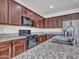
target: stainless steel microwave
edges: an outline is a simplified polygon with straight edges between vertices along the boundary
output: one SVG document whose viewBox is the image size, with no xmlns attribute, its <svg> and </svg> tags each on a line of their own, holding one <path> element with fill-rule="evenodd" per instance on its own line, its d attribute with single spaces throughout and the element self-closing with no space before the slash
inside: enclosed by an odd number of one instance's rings
<svg viewBox="0 0 79 59">
<path fill-rule="evenodd" d="M 21 24 L 24 26 L 32 26 L 32 20 L 30 18 L 23 16 L 22 16 L 21 20 Z"/>
</svg>

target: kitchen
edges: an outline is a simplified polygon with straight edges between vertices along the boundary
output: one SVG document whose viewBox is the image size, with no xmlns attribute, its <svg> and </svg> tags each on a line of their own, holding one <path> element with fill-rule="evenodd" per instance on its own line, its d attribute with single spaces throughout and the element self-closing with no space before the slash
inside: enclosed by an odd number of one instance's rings
<svg viewBox="0 0 79 59">
<path fill-rule="evenodd" d="M 79 35 L 79 1 L 77 0 L 68 0 L 66 1 L 64 0 L 63 3 L 61 1 L 63 0 L 57 1 L 50 1 L 46 0 L 42 1 L 43 0 L 38 1 L 34 0 L 35 1 L 21 0 L 0 0 L 0 59 L 79 59 L 79 45 L 78 47 L 79 39 L 78 41 Z M 55 6 L 52 6 L 53 3 L 55 3 Z"/>
</svg>

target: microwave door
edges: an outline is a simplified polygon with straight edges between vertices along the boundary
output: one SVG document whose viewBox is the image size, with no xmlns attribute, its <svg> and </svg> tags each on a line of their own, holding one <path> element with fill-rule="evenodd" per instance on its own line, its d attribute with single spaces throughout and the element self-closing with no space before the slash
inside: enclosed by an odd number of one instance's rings
<svg viewBox="0 0 79 59">
<path fill-rule="evenodd" d="M 26 25 L 27 23 L 26 19 L 24 17 L 23 21 L 23 25 Z"/>
<path fill-rule="evenodd" d="M 22 17 L 22 25 L 26 25 L 27 24 L 26 19 L 23 15 Z"/>
<path fill-rule="evenodd" d="M 31 19 L 28 18 L 23 16 L 22 19 L 22 25 L 27 26 L 31 26 L 32 24 L 32 23 Z"/>
</svg>

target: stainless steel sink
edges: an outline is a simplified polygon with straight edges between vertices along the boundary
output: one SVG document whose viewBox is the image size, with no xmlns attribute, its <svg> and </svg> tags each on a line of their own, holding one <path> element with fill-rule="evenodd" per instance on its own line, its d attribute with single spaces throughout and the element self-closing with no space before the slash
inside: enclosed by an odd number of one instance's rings
<svg viewBox="0 0 79 59">
<path fill-rule="evenodd" d="M 74 40 L 70 37 L 67 37 L 59 36 L 55 38 L 52 40 L 52 43 L 62 44 L 73 45 L 72 40 Z"/>
</svg>

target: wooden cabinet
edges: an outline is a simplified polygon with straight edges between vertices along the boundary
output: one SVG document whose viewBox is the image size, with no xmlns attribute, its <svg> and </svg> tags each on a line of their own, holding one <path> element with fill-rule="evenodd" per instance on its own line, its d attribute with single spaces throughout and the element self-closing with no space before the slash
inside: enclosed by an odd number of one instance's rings
<svg viewBox="0 0 79 59">
<path fill-rule="evenodd" d="M 22 16 L 24 16 L 30 18 L 30 20 L 34 20 L 35 16 L 34 18 L 35 14 L 26 8 L 24 7 L 22 7 Z"/>
<path fill-rule="evenodd" d="M 33 20 L 33 26 L 39 28 L 43 28 L 44 26 L 43 19 L 39 19 L 41 20 L 38 19 L 37 20 Z"/>
<path fill-rule="evenodd" d="M 40 24 L 39 22 L 40 28 L 42 28 L 44 27 L 44 19 L 40 19 Z"/>
<path fill-rule="evenodd" d="M 43 42 L 43 38 L 42 35 L 39 35 L 37 39 L 37 42 L 38 44 Z"/>
<path fill-rule="evenodd" d="M 27 8 L 23 7 L 22 8 L 22 16 L 23 16 L 27 17 L 31 19 L 32 17 L 31 16 L 32 12 L 30 12 Z"/>
<path fill-rule="evenodd" d="M 40 27 L 40 20 L 33 20 L 33 26 L 36 27 Z"/>
<path fill-rule="evenodd" d="M 38 44 L 43 42 L 47 40 L 47 36 L 45 35 L 38 35 L 37 42 Z"/>
<path fill-rule="evenodd" d="M 0 24 L 8 24 L 17 25 L 21 25 L 21 5 L 20 5 L 13 0 L 0 0 Z"/>
<path fill-rule="evenodd" d="M 49 20 L 45 19 L 44 26 L 44 28 L 48 28 L 49 26 Z"/>
<path fill-rule="evenodd" d="M 47 34 L 47 40 L 55 36 L 56 35 L 51 34 Z"/>
<path fill-rule="evenodd" d="M 13 57 L 18 55 L 25 51 L 26 49 L 26 41 L 23 39 L 17 39 L 19 40 L 14 40 L 13 43 Z"/>
<path fill-rule="evenodd" d="M 71 20 L 78 20 L 79 18 L 79 13 L 76 13 L 68 15 L 70 16 Z"/>
<path fill-rule="evenodd" d="M 20 5 L 13 0 L 9 0 L 9 24 L 17 25 L 21 25 L 21 5 Z"/>
<path fill-rule="evenodd" d="M 57 20 L 55 19 L 54 21 L 53 19 L 49 21 L 51 22 L 48 24 L 50 24 L 49 27 L 52 28 L 57 28 Z"/>
<path fill-rule="evenodd" d="M 22 7 L 22 16 L 27 16 L 28 12 L 26 8 Z"/>
<path fill-rule="evenodd" d="M 33 26 L 36 27 L 43 28 L 43 23 L 44 25 L 43 20 L 43 18 L 30 10 L 29 10 L 26 8 L 22 7 L 22 16 L 24 16 L 30 18 L 30 20 L 34 21 L 33 22 Z"/>
<path fill-rule="evenodd" d="M 44 25 L 45 23 L 44 27 L 47 28 L 62 28 L 62 22 L 68 20 L 74 20 L 79 19 L 79 13 L 75 13 L 71 14 L 60 16 L 48 18 L 45 18 L 45 22 Z"/>
<path fill-rule="evenodd" d="M 15 40 L 3 42 L 0 42 L 0 59 L 11 59 L 11 58 L 16 56 L 20 54 L 26 50 L 27 48 L 26 49 L 27 45 L 27 41 L 24 39 L 17 39 Z"/>
<path fill-rule="evenodd" d="M 62 22 L 63 20 L 61 16 L 59 17 L 57 17 L 57 28 L 62 28 Z"/>
<path fill-rule="evenodd" d="M 0 42 L 0 59 L 11 59 L 11 51 L 12 53 L 11 48 L 11 41 L 7 41 L 9 42 Z"/>
<path fill-rule="evenodd" d="M 43 24 L 42 20 L 33 20 L 33 26 L 39 28 L 43 28 Z"/>
<path fill-rule="evenodd" d="M 0 24 L 7 24 L 8 22 L 8 0 L 0 0 Z"/>
<path fill-rule="evenodd" d="M 43 35 L 38 35 L 36 42 L 37 40 L 37 44 L 39 44 L 55 36 L 55 35 L 50 34 L 47 34 Z"/>
<path fill-rule="evenodd" d="M 46 18 L 44 27 L 47 28 L 57 28 L 57 20 L 55 19 L 47 19 Z"/>
<path fill-rule="evenodd" d="M 29 9 L 24 7 L 18 3 L 13 0 L 0 0 L 0 24 L 4 23 L 3 24 L 17 25 L 21 25 L 21 16 L 25 16 L 31 19 L 32 20 L 38 20 L 36 21 L 35 21 L 36 27 L 43 27 L 42 22 L 43 17 L 42 17 L 34 12 L 30 10 Z M 37 23 L 39 24 L 36 24 Z"/>
</svg>

